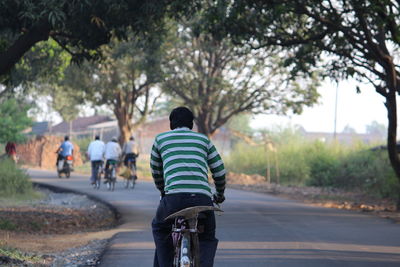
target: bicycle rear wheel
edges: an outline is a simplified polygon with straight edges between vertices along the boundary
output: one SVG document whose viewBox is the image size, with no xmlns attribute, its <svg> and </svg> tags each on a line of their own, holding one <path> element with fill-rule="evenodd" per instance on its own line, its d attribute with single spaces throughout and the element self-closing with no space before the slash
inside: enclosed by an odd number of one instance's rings
<svg viewBox="0 0 400 267">
<path fill-rule="evenodd" d="M 95 184 L 95 188 L 98 189 L 100 188 L 101 182 L 101 173 L 100 168 L 102 167 L 98 166 L 97 168 L 97 172 Z"/>
<path fill-rule="evenodd" d="M 179 267 L 194 267 L 192 256 L 193 258 L 192 249 L 191 234 L 189 233 L 184 233 L 183 232 L 180 246 L 179 257 Z"/>
<path fill-rule="evenodd" d="M 200 249 L 198 235 L 197 233 L 191 233 L 191 243 L 192 241 L 191 248 L 191 255 L 192 267 L 200 267 Z"/>
</svg>

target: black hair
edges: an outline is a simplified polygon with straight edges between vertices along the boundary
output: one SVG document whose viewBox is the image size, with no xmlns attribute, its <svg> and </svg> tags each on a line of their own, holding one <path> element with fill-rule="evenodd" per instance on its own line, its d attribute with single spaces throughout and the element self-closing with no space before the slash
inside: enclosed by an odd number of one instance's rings
<svg viewBox="0 0 400 267">
<path fill-rule="evenodd" d="M 186 107 L 181 106 L 176 108 L 172 110 L 169 117 L 171 130 L 173 130 L 176 128 L 183 127 L 187 127 L 191 130 L 193 128 L 193 124 L 194 116 L 191 110 L 190 110 Z"/>
<path fill-rule="evenodd" d="M 66 141 L 70 140 L 69 139 L 69 136 L 65 136 L 64 139 Z"/>
<path fill-rule="evenodd" d="M 100 138 L 99 134 L 98 136 L 97 134 L 95 137 L 95 140 L 99 140 Z"/>
<path fill-rule="evenodd" d="M 134 136 L 132 136 L 128 139 L 133 140 L 134 140 Z"/>
</svg>

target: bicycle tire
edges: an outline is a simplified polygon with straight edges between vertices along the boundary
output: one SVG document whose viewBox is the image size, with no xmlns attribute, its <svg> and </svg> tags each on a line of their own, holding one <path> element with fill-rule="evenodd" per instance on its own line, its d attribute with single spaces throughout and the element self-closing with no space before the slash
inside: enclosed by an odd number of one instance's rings
<svg viewBox="0 0 400 267">
<path fill-rule="evenodd" d="M 192 243 L 191 250 L 191 255 L 193 267 L 200 267 L 200 247 L 199 243 L 198 234 L 196 233 L 191 233 L 191 239 Z"/>
<path fill-rule="evenodd" d="M 192 241 L 191 234 L 189 233 L 184 233 L 180 236 L 182 237 L 181 239 L 179 257 L 179 262 L 178 260 L 179 265 L 177 266 L 182 267 L 182 266 L 189 267 L 195 267 L 191 264 L 193 264 L 192 256 Z"/>
<path fill-rule="evenodd" d="M 96 179 L 95 183 L 96 189 L 100 189 L 101 181 L 101 173 L 100 168 L 101 168 L 100 164 L 97 164 L 96 169 L 97 170 L 96 173 Z"/>
</svg>

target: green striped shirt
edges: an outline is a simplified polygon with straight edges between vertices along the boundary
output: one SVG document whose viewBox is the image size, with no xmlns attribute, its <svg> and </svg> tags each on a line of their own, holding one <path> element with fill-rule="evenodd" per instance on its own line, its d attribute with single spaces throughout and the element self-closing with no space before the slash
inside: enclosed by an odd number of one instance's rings
<svg viewBox="0 0 400 267">
<path fill-rule="evenodd" d="M 150 165 L 154 181 L 157 187 L 161 191 L 165 191 L 166 194 L 181 193 L 200 193 L 212 196 L 211 188 L 208 182 L 208 168 L 211 171 L 217 192 L 223 193 L 225 189 L 225 176 L 226 172 L 221 158 L 215 147 L 212 143 L 205 135 L 191 131 L 189 128 L 177 128 L 177 129 L 159 134 L 155 139 L 152 149 Z"/>
</svg>

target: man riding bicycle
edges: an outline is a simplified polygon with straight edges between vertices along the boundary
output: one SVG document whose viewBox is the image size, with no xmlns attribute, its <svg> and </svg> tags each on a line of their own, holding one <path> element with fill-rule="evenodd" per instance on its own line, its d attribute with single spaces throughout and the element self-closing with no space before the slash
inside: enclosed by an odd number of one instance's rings
<svg viewBox="0 0 400 267">
<path fill-rule="evenodd" d="M 91 184 L 95 184 L 97 173 L 96 174 L 97 171 L 96 164 L 100 164 L 102 167 L 103 163 L 104 156 L 105 150 L 105 146 L 104 142 L 100 140 L 100 136 L 96 134 L 95 139 L 95 140 L 90 143 L 87 150 L 87 156 L 91 162 L 91 170 L 92 170 L 90 179 L 91 183 Z"/>
<path fill-rule="evenodd" d="M 154 182 L 162 197 L 155 217 L 152 222 L 152 228 L 156 249 L 154 261 L 154 266 L 172 267 L 173 263 L 174 249 L 171 234 L 171 228 L 174 220 L 164 220 L 168 215 L 185 208 L 196 206 L 213 206 L 212 196 L 218 204 L 224 201 L 224 193 L 226 181 L 225 176 L 225 169 L 221 157 L 210 140 L 204 135 L 192 131 L 194 117 L 192 112 L 187 107 L 178 107 L 173 110 L 169 117 L 171 130 L 157 135 L 152 148 L 150 165 Z M 201 267 L 212 267 L 218 242 L 215 236 L 215 216 L 213 211 L 207 211 L 204 219 L 199 219 L 199 224 L 204 225 L 204 231 L 199 234 Z M 213 195 L 208 180 L 208 167 L 211 171 L 217 193 Z"/>
<path fill-rule="evenodd" d="M 111 163 L 111 162 L 115 162 L 118 163 L 120 159 L 121 155 L 121 148 L 117 140 L 117 137 L 112 137 L 111 141 L 106 144 L 105 149 L 105 157 L 106 161 L 105 172 L 107 173 L 108 170 Z M 104 183 L 105 183 L 108 181 L 106 180 Z M 117 169 L 116 172 L 118 172 Z"/>
<path fill-rule="evenodd" d="M 139 153 L 135 140 L 133 136 L 131 136 L 129 141 L 124 144 L 122 150 L 122 155 L 124 158 L 124 164 L 127 168 L 129 162 L 130 160 L 135 168 L 136 170 L 136 158 L 138 157 Z"/>
</svg>

